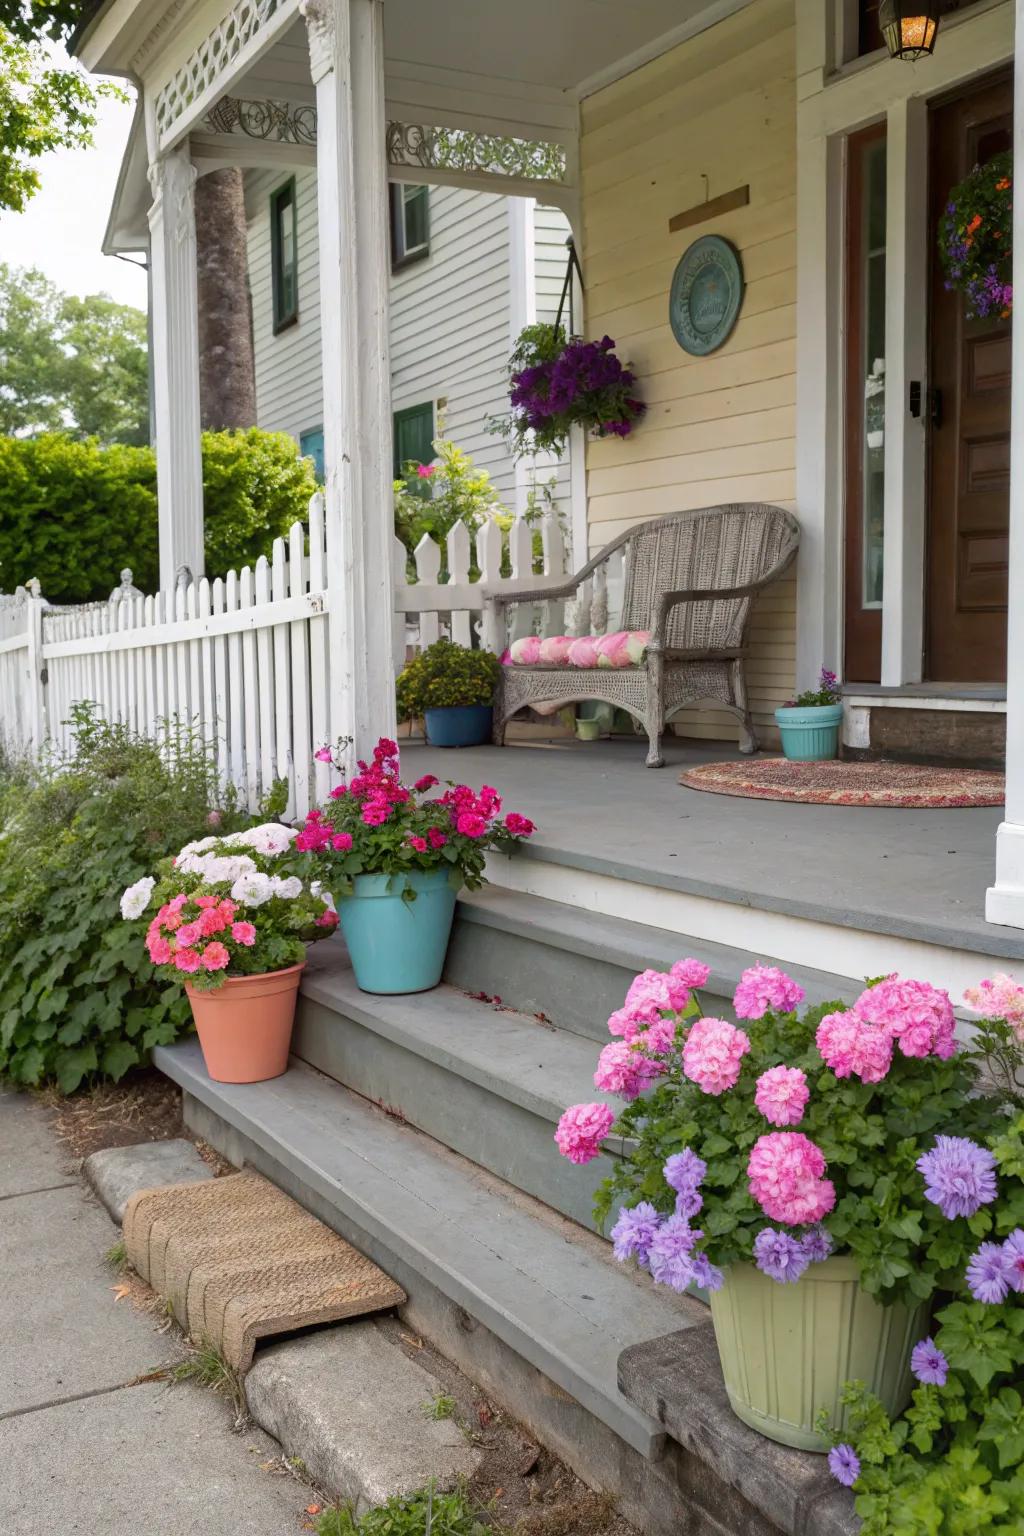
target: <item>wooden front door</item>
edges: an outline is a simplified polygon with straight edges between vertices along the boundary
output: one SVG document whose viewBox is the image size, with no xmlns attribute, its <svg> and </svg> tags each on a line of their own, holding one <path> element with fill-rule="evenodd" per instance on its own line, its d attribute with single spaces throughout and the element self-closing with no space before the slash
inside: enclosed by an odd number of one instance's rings
<svg viewBox="0 0 1024 1536">
<path fill-rule="evenodd" d="M 963 296 L 947 290 L 937 252 L 937 228 L 951 188 L 975 165 L 1012 146 L 1012 83 L 1007 77 L 987 81 L 934 109 L 931 115 L 930 221 L 931 279 L 929 391 L 922 405 L 928 416 L 929 474 L 926 571 L 926 678 L 951 682 L 999 682 L 1005 680 L 1009 501 L 1011 339 L 1009 319 L 967 320 Z"/>
</svg>

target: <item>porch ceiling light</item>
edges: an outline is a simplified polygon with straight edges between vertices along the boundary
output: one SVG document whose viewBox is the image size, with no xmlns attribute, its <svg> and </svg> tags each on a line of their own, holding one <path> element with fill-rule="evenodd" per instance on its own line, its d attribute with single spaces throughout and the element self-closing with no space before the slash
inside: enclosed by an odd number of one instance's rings
<svg viewBox="0 0 1024 1536">
<path fill-rule="evenodd" d="M 881 0 L 878 13 L 878 23 L 886 42 L 890 57 L 913 61 L 932 54 L 939 23 L 939 0 Z"/>
</svg>

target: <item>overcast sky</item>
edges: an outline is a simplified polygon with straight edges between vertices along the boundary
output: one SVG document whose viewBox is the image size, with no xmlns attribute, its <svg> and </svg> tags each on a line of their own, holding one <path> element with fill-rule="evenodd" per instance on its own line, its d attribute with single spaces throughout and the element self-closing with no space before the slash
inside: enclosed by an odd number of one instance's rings
<svg viewBox="0 0 1024 1536">
<path fill-rule="evenodd" d="M 102 255 L 101 245 L 113 197 L 119 166 L 133 116 L 133 105 L 109 100 L 102 101 L 94 148 L 85 151 L 52 153 L 36 162 L 43 185 L 22 214 L 0 214 L 0 259 L 13 266 L 37 266 L 63 290 L 82 296 L 104 291 L 120 302 L 146 308 L 146 281 L 144 271 L 118 258 Z"/>
</svg>

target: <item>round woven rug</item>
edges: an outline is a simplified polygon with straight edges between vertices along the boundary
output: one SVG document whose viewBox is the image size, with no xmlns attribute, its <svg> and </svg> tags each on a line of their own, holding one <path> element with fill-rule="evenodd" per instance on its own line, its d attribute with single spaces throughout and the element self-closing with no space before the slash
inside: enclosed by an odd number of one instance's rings
<svg viewBox="0 0 1024 1536">
<path fill-rule="evenodd" d="M 739 797 L 827 805 L 918 808 L 1001 807 L 1006 792 L 1003 773 L 963 768 L 941 768 L 899 763 L 839 762 L 793 762 L 783 758 L 705 764 L 687 770 L 680 775 L 680 783 L 695 790 Z"/>
</svg>

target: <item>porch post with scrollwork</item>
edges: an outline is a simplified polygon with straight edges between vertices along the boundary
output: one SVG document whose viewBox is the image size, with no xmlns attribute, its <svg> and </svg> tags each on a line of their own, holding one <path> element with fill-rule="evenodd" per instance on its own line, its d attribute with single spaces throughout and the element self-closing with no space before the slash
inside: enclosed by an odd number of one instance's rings
<svg viewBox="0 0 1024 1536">
<path fill-rule="evenodd" d="M 203 514 L 194 192 L 196 173 L 186 145 L 159 157 L 148 169 L 153 198 L 149 212 L 152 309 L 152 370 L 159 521 L 160 584 L 163 590 L 173 589 L 177 570 L 186 565 L 197 579 L 204 571 Z"/>
<path fill-rule="evenodd" d="M 303 0 L 317 104 L 317 163 L 324 409 L 325 496 L 330 639 L 330 727 L 333 739 L 353 738 L 348 757 L 367 756 L 379 737 L 395 734 L 395 706 L 392 655 L 392 561 L 393 515 L 390 376 L 388 316 L 389 263 L 382 0 Z"/>
<path fill-rule="evenodd" d="M 1012 379 L 1007 693 L 1006 792 L 1004 819 L 997 832 L 995 884 L 986 893 L 986 917 L 989 922 L 1024 928 L 1024 324 L 1018 316 L 1012 335 Z M 1024 198 L 1013 197 L 1013 283 L 1015 299 L 1024 295 Z M 1014 121 L 1014 163 L 1024 166 L 1024 113 L 1016 113 Z M 1024 101 L 1024 48 L 1018 47 L 1015 58 L 1015 99 Z M 1017 38 L 1024 37 L 1024 0 L 1016 0 Z"/>
</svg>

